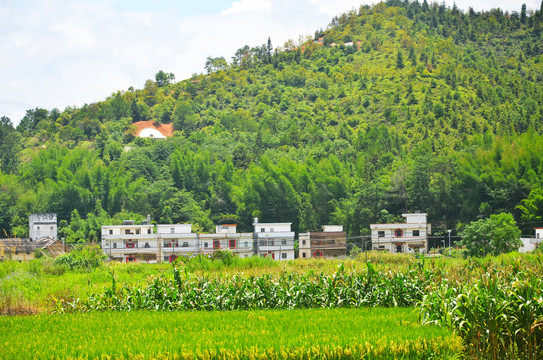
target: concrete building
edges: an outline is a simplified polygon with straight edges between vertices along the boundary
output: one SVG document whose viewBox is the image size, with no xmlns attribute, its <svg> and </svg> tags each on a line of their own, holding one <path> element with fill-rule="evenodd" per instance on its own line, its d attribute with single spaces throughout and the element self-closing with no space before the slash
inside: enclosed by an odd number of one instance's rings
<svg viewBox="0 0 543 360">
<path fill-rule="evenodd" d="M 386 250 L 393 253 L 426 253 L 428 250 L 428 236 L 431 232 L 431 224 L 427 223 L 427 213 L 410 213 L 401 215 L 406 218 L 406 223 L 388 224 L 370 224 L 371 231 L 372 247 L 373 250 Z"/>
<path fill-rule="evenodd" d="M 216 232 L 213 234 L 199 234 L 201 251 L 205 254 L 210 254 L 218 250 L 226 250 L 231 251 L 238 256 L 245 258 L 253 255 L 253 233 L 237 233 L 236 228 L 238 227 L 232 224 L 216 225 Z"/>
<path fill-rule="evenodd" d="M 156 262 L 158 250 L 157 241 L 157 237 L 154 233 L 154 226 L 147 220 L 142 221 L 141 224 L 137 224 L 132 220 L 125 220 L 122 225 L 113 225 L 103 226 L 101 231 L 102 239 L 101 245 L 104 252 L 111 259 L 125 262 L 129 262 L 138 260 L 150 262 Z"/>
<path fill-rule="evenodd" d="M 343 230 L 343 226 L 339 225 L 324 225 L 321 232 L 311 232 L 299 234 L 299 258 L 305 259 L 312 258 L 320 258 L 329 259 L 338 258 L 342 259 L 346 257 L 346 234 Z"/>
<path fill-rule="evenodd" d="M 157 241 L 158 247 L 157 260 L 173 262 L 178 256 L 189 256 L 199 252 L 199 245 L 198 236 L 196 233 L 192 233 L 192 224 L 161 224 L 156 226 L 157 230 Z"/>
<path fill-rule="evenodd" d="M 36 241 L 43 238 L 48 238 L 54 240 L 58 240 L 57 229 L 57 215 L 54 213 L 38 213 L 36 214 L 31 214 L 29 217 L 29 235 L 30 241 Z"/>
<path fill-rule="evenodd" d="M 531 238 L 521 238 L 522 244 L 520 248 L 519 247 L 519 252 L 524 253 L 530 252 L 536 250 L 541 244 L 543 240 L 543 228 L 534 228 L 535 232 L 535 237 Z"/>
<path fill-rule="evenodd" d="M 256 217 L 253 222 L 254 230 L 254 235 L 255 255 L 263 257 L 270 257 L 276 260 L 294 260 L 294 232 L 291 231 L 291 223 L 259 223 Z"/>
<path fill-rule="evenodd" d="M 150 120 L 146 121 L 139 121 L 132 124 L 133 129 L 135 137 L 162 139 L 173 136 L 173 127 L 171 123 L 167 124 L 160 124 Z"/>
</svg>

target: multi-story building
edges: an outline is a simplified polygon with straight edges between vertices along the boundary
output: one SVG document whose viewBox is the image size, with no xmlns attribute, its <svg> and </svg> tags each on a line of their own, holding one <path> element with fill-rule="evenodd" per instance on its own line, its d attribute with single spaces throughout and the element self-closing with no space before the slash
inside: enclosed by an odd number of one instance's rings
<svg viewBox="0 0 543 360">
<path fill-rule="evenodd" d="M 48 238 L 52 240 L 57 240 L 57 214 L 53 213 L 38 213 L 36 214 L 31 214 L 29 217 L 29 235 L 30 241 L 35 241 L 39 240 L 43 238 Z"/>
<path fill-rule="evenodd" d="M 311 232 L 299 234 L 299 258 L 323 258 L 327 259 L 334 258 L 346 258 L 346 234 L 343 230 L 343 226 L 339 225 L 324 225 L 322 228 L 322 232 Z"/>
<path fill-rule="evenodd" d="M 262 257 L 270 257 L 276 260 L 294 260 L 294 232 L 291 231 L 291 223 L 259 223 L 257 218 L 255 218 L 253 223 L 254 229 L 254 234 L 255 254 Z"/>
<path fill-rule="evenodd" d="M 200 251 L 199 246 L 198 236 L 196 233 L 192 233 L 192 224 L 161 224 L 156 226 L 157 230 L 157 244 L 158 246 L 157 259 L 172 262 L 179 256 L 188 256 L 196 254 Z"/>
<path fill-rule="evenodd" d="M 236 230 L 237 226 L 232 224 L 216 225 L 216 233 L 212 234 L 199 234 L 201 253 L 209 254 L 219 250 L 226 250 L 231 251 L 238 256 L 243 258 L 253 256 L 253 233 L 237 233 Z"/>
<path fill-rule="evenodd" d="M 101 243 L 104 253 L 112 259 L 128 262 L 139 260 L 153 262 L 157 261 L 157 237 L 153 230 L 154 226 L 147 220 L 143 220 L 141 224 L 137 224 L 132 220 L 125 220 L 122 225 L 114 225 L 102 226 L 102 241 Z"/>
<path fill-rule="evenodd" d="M 428 236 L 431 232 L 431 224 L 427 223 L 427 213 L 410 213 L 401 215 L 406 218 L 406 223 L 388 224 L 374 224 L 370 225 L 371 232 L 372 246 L 372 250 L 386 250 L 393 253 L 399 253 L 403 252 L 410 253 L 426 253 L 428 249 Z"/>
</svg>

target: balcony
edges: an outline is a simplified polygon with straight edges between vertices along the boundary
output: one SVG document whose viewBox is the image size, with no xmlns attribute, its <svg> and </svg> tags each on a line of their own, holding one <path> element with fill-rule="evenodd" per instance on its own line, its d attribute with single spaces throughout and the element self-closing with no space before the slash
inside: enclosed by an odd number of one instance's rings
<svg viewBox="0 0 543 360">
<path fill-rule="evenodd" d="M 102 240 L 152 240 L 156 239 L 156 234 L 102 234 Z"/>
</svg>

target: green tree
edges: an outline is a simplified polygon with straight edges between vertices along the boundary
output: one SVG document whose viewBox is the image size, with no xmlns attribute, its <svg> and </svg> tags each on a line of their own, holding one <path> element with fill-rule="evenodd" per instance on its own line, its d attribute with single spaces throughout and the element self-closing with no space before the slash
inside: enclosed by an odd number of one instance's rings
<svg viewBox="0 0 543 360">
<path fill-rule="evenodd" d="M 404 66 L 403 56 L 401 50 L 398 50 L 397 55 L 396 61 L 396 65 L 397 69 L 403 69 L 405 65 Z"/>
<path fill-rule="evenodd" d="M 461 245 L 466 247 L 470 256 L 483 257 L 488 254 L 497 255 L 518 250 L 521 244 L 520 238 L 521 232 L 516 223 L 512 215 L 508 213 L 493 214 L 488 219 L 481 219 L 475 222 L 471 222 L 460 234 L 462 238 Z"/>
<path fill-rule="evenodd" d="M 167 73 L 162 70 L 161 70 L 155 74 L 155 78 L 156 82 L 159 87 L 163 87 L 172 83 L 175 81 L 175 75 L 172 73 Z"/>
<path fill-rule="evenodd" d="M 196 117 L 192 109 L 191 102 L 187 100 L 180 99 L 176 104 L 173 110 L 172 118 L 173 126 L 174 130 L 184 130 L 188 132 L 193 131 L 196 127 Z"/>
<path fill-rule="evenodd" d="M 12 173 L 16 172 L 19 163 L 18 158 L 18 154 L 21 148 L 21 135 L 17 132 L 15 130 L 11 121 L 8 117 L 4 116 L 0 118 L 0 170 L 6 173 Z"/>
</svg>

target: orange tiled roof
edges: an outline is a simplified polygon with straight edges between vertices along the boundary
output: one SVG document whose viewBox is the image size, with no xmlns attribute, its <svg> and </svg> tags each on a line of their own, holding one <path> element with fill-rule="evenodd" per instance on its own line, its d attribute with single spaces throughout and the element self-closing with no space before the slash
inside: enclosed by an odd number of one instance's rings
<svg viewBox="0 0 543 360">
<path fill-rule="evenodd" d="M 136 131 L 134 135 L 139 136 L 141 132 L 145 129 L 150 128 L 152 128 L 158 131 L 162 134 L 167 137 L 169 137 L 173 136 L 173 127 L 171 123 L 167 124 L 160 124 L 156 122 L 150 120 L 148 121 L 141 121 L 133 123 L 132 125 L 136 127 Z"/>
</svg>

